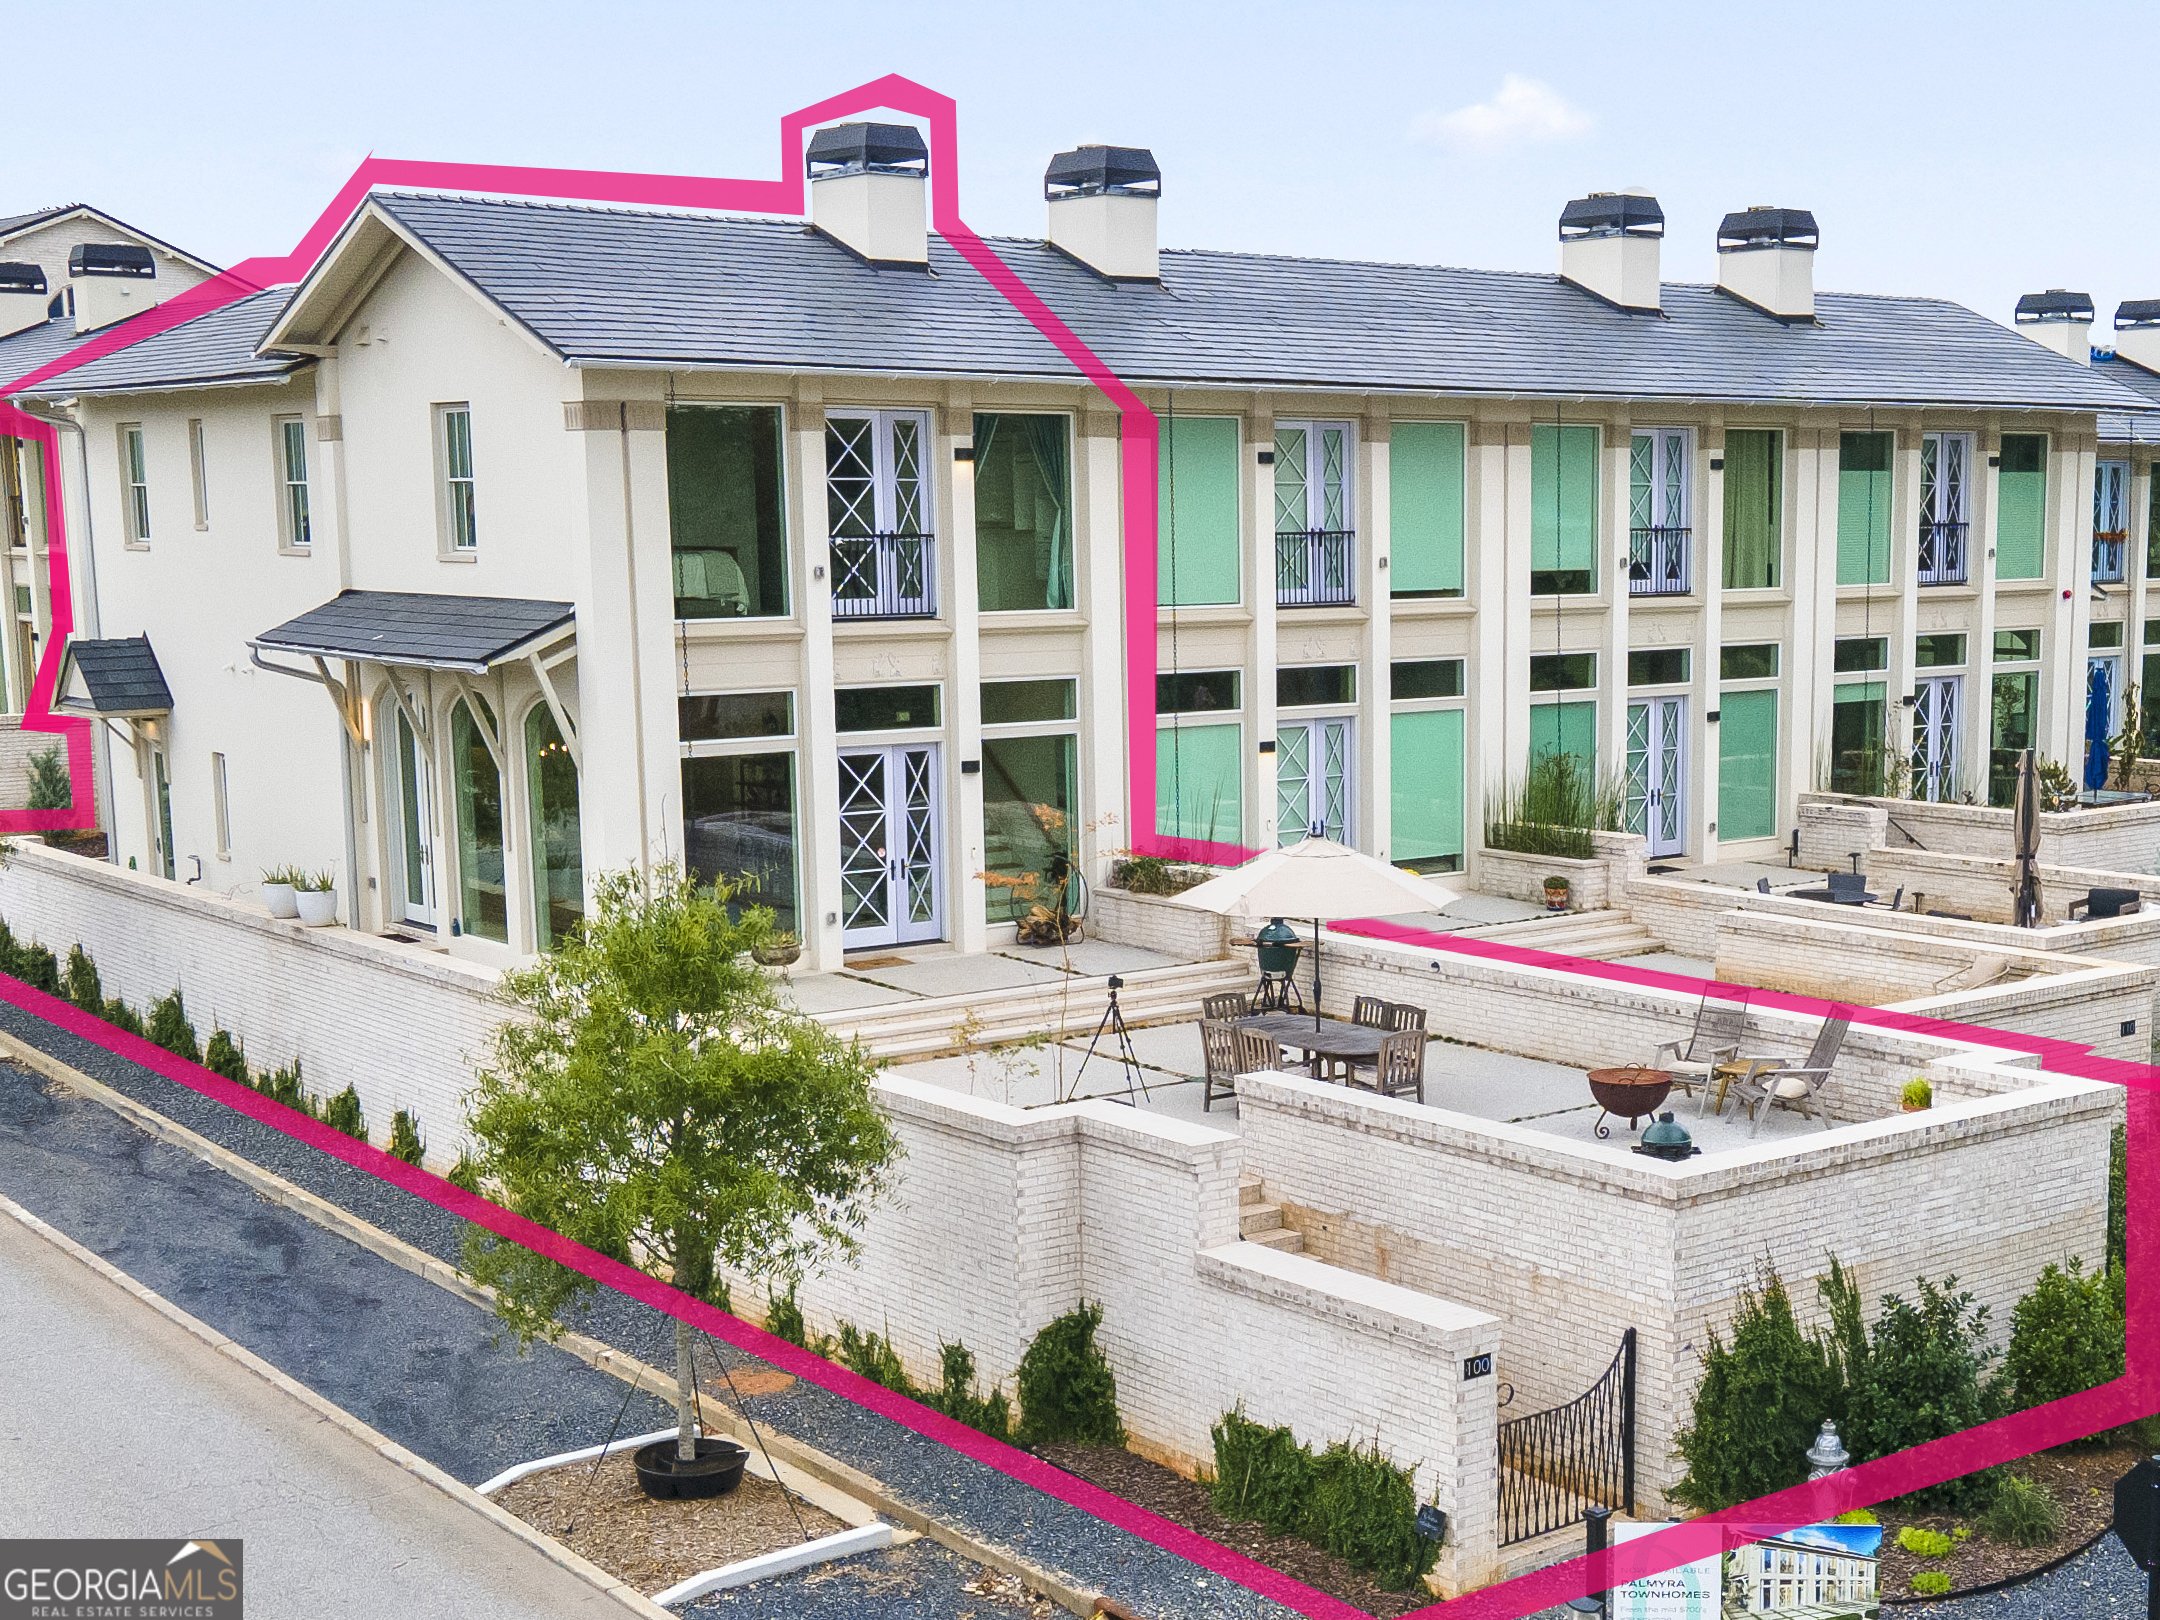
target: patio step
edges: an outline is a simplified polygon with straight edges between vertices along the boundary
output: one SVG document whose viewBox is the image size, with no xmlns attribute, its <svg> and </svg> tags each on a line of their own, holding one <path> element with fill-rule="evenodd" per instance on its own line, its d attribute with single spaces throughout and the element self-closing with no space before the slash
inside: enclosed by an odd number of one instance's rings
<svg viewBox="0 0 2160 1620">
<path fill-rule="evenodd" d="M 1059 1038 L 1092 1034 L 1102 1018 L 1109 994 L 1106 975 L 886 1003 L 819 1015 L 819 1020 L 843 1038 L 860 1038 L 873 1056 L 884 1058 L 923 1057 L 1036 1036 Z M 1206 995 L 1249 989 L 1256 974 L 1249 961 L 1225 960 L 1132 970 L 1121 975 L 1120 1007 L 1127 1026 L 1197 1020 Z M 973 1023 L 964 1040 L 959 1027 Z"/>
<path fill-rule="evenodd" d="M 1264 1185 L 1258 1178 L 1241 1178 L 1239 1189 L 1240 1202 L 1239 1217 L 1240 1236 L 1244 1240 L 1287 1253 L 1300 1253 L 1303 1249 L 1303 1234 L 1284 1226 L 1281 1204 L 1266 1201 Z"/>
<path fill-rule="evenodd" d="M 1602 961 L 1654 952 L 1664 948 L 1659 939 L 1617 909 L 1549 916 L 1473 930 L 1467 936 Z"/>
</svg>

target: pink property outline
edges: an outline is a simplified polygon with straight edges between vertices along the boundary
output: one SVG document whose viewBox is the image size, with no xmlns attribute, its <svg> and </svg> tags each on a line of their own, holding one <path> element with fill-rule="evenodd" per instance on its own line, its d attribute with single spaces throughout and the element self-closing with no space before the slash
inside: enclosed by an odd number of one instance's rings
<svg viewBox="0 0 2160 1620">
<path fill-rule="evenodd" d="M 748 181 L 378 160 L 364 161 L 292 254 L 252 259 L 17 381 L 18 390 L 266 287 L 301 279 L 373 185 L 396 184 L 642 204 L 800 214 L 802 133 L 809 125 L 881 106 L 928 119 L 932 130 L 931 220 L 940 234 L 1121 408 L 1134 847 L 1187 858 L 1243 859 L 1250 851 L 1154 835 L 1156 421 L 1152 413 L 958 217 L 956 106 L 951 99 L 892 75 L 782 118 L 780 181 Z M 2160 1139 L 2160 1071 L 2064 1042 L 1871 1009 L 1838 1008 L 1860 1024 L 2035 1054 L 2048 1071 L 2125 1086 L 2129 1099 L 2128 1366 L 2124 1377 L 2108 1385 L 1625 1544 L 1416 1611 L 1448 1620 L 1507 1620 L 1584 1594 L 2160 1411 Z M 1360 1620 L 1364 1612 L 971 1429 L 401 1161 L 11 979 L 0 978 L 0 999 L 659 1310 L 1315 1620 Z M 1699 979 L 1370 922 L 1342 924 L 1334 931 L 1692 995 L 1707 988 Z M 64 543 L 51 554 L 54 623 L 24 725 L 67 733 L 78 801 L 88 781 L 88 723 L 49 713 L 59 649 L 71 624 Z M 0 403 L 0 428 L 43 443 L 49 532 L 64 536 L 52 427 Z M 82 810 L 0 814 L 0 833 L 84 825 Z M 1832 1009 L 1816 998 L 1713 986 L 1763 1005 L 1820 1017 Z"/>
</svg>

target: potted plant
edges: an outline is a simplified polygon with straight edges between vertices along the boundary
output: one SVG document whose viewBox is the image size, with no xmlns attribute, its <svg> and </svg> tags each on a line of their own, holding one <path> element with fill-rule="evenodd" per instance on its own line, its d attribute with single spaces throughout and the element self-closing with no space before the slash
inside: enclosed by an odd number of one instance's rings
<svg viewBox="0 0 2160 1620">
<path fill-rule="evenodd" d="M 1915 1076 L 1902 1087 L 1901 1094 L 1901 1107 L 1904 1112 L 1922 1111 L 1930 1108 L 1932 1104 L 1932 1086 L 1924 1076 Z"/>
<path fill-rule="evenodd" d="M 1543 878 L 1543 890 L 1547 912 L 1563 912 L 1568 909 L 1570 897 L 1570 880 L 1565 876 L 1554 874 Z"/>
<path fill-rule="evenodd" d="M 320 927 L 336 923 L 337 899 L 333 874 L 326 871 L 313 874 L 295 873 L 294 896 L 298 918 L 305 926 Z"/>
<path fill-rule="evenodd" d="M 777 930 L 752 952 L 757 961 L 765 966 L 783 967 L 790 966 L 800 959 L 802 952 L 801 942 L 796 934 L 788 930 Z"/>
<path fill-rule="evenodd" d="M 263 871 L 261 883 L 261 894 L 270 915 L 275 918 L 292 919 L 299 916 L 296 898 L 299 887 L 307 881 L 306 875 L 290 864 Z"/>
</svg>

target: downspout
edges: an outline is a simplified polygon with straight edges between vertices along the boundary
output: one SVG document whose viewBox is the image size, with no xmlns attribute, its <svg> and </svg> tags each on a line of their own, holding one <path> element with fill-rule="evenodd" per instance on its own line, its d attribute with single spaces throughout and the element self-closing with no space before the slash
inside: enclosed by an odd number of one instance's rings
<svg viewBox="0 0 2160 1620">
<path fill-rule="evenodd" d="M 646 719 L 642 696 L 642 643 L 638 607 L 632 491 L 632 475 L 627 402 L 618 402 L 626 568 L 629 602 L 634 761 L 636 774 L 638 823 L 638 865 L 641 874 L 649 876 L 650 829 L 648 815 L 646 753 L 644 734 Z"/>
</svg>

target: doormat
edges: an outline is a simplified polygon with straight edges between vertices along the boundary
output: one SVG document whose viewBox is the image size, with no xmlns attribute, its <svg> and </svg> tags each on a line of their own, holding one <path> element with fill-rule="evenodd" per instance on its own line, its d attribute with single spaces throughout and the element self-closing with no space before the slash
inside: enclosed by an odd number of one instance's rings
<svg viewBox="0 0 2160 1620">
<path fill-rule="evenodd" d="M 1666 875 L 1681 870 L 1678 866 L 1667 865 L 1653 865 L 1646 869 L 1647 875 Z"/>
<path fill-rule="evenodd" d="M 843 964 L 844 970 L 871 969 L 885 969 L 912 965 L 909 959 L 899 956 L 887 955 L 883 956 L 845 958 Z"/>
</svg>

